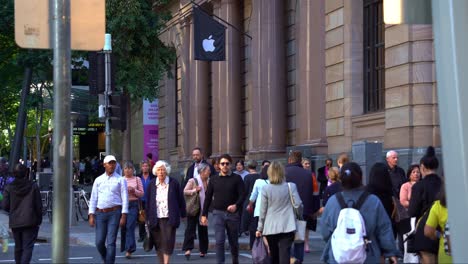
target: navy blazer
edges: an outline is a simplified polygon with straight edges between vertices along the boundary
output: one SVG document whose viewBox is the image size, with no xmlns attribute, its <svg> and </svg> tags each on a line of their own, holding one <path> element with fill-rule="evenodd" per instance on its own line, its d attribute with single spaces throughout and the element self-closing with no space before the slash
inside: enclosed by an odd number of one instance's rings
<svg viewBox="0 0 468 264">
<path fill-rule="evenodd" d="M 168 176 L 165 177 L 169 177 L 168 207 L 169 213 L 169 224 L 174 227 L 178 228 L 180 224 L 180 218 L 186 217 L 186 207 L 182 189 L 181 189 L 178 181 Z M 146 215 L 148 223 L 150 229 L 154 229 L 157 225 L 158 220 L 157 216 L 156 193 L 156 181 L 158 181 L 158 178 L 154 178 L 150 183 L 149 188 L 147 204 L 146 209 Z"/>
<path fill-rule="evenodd" d="M 320 199 L 319 196 L 314 197 L 313 192 L 313 183 L 312 176 L 310 171 L 306 170 L 302 167 L 301 163 L 294 163 L 286 165 L 285 169 L 286 175 L 286 181 L 291 182 L 296 184 L 297 190 L 302 201 L 304 206 L 303 213 L 305 215 L 311 215 L 315 213 L 319 208 L 319 202 L 315 199 Z"/>
</svg>

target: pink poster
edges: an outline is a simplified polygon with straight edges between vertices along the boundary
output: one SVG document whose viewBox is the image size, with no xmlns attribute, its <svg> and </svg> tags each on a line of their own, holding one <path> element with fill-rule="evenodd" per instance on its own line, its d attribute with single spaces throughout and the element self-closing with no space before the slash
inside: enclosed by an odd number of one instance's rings
<svg viewBox="0 0 468 264">
<path fill-rule="evenodd" d="M 158 130 L 158 112 L 159 112 L 157 99 L 153 101 L 143 100 L 143 129 L 144 133 L 143 142 L 144 146 L 143 151 L 144 151 L 143 156 L 145 159 L 147 153 L 152 153 L 154 162 L 158 160 L 158 151 L 159 147 Z"/>
</svg>

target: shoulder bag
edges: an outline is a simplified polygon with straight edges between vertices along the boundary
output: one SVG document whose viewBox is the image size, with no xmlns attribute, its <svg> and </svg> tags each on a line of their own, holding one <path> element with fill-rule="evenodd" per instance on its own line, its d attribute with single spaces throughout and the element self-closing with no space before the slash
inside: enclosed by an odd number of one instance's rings
<svg viewBox="0 0 468 264">
<path fill-rule="evenodd" d="M 306 223 L 303 219 L 302 215 L 300 215 L 297 208 L 295 208 L 294 198 L 293 198 L 291 190 L 290 183 L 288 183 L 289 194 L 291 202 L 295 217 L 296 230 L 295 232 L 294 243 L 303 243 L 305 239 Z"/>
<path fill-rule="evenodd" d="M 144 224 L 146 220 L 146 215 L 145 208 L 143 208 L 142 202 L 139 198 L 138 203 L 139 208 L 138 215 L 138 222 Z M 138 182 L 139 178 L 137 176 L 137 188 L 139 187 Z M 141 183 L 141 180 L 140 181 Z"/>
<path fill-rule="evenodd" d="M 192 195 L 184 195 L 185 200 L 186 204 L 186 214 L 189 216 L 196 216 L 199 214 L 200 208 L 200 199 L 199 194 L 200 193 L 196 192 Z M 194 178 L 192 178 L 196 188 L 198 185 L 198 180 Z"/>
</svg>

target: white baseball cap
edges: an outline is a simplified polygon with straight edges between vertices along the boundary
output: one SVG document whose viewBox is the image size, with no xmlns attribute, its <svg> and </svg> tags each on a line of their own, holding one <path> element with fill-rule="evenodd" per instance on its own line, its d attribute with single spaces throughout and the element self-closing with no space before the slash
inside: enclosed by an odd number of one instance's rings
<svg viewBox="0 0 468 264">
<path fill-rule="evenodd" d="M 104 159 L 103 163 L 109 163 L 111 161 L 117 161 L 115 157 L 116 156 L 111 155 L 107 155 Z"/>
</svg>

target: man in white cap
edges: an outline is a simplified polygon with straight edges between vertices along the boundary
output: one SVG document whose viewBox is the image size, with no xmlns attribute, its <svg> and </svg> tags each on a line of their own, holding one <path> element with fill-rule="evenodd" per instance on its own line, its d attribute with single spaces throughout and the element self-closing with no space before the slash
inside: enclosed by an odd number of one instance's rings
<svg viewBox="0 0 468 264">
<path fill-rule="evenodd" d="M 104 159 L 103 164 L 105 169 L 105 173 L 98 177 L 94 182 L 91 195 L 89 209 L 89 225 L 92 227 L 96 226 L 96 246 L 105 264 L 115 263 L 116 249 L 116 240 L 119 226 L 125 226 L 128 209 L 128 198 L 127 185 L 125 179 L 120 175 L 115 172 L 116 164 L 116 158 L 112 155 L 107 155 Z"/>
</svg>

